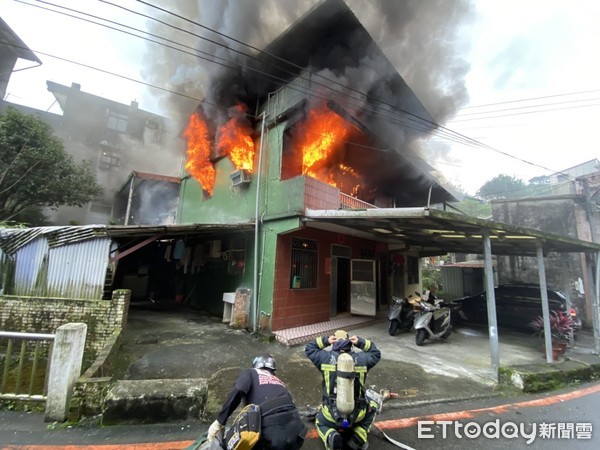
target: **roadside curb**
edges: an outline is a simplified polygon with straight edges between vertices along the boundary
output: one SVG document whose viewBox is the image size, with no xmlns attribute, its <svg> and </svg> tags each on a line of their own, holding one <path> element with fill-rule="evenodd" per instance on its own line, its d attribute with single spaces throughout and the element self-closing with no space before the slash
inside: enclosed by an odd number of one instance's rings
<svg viewBox="0 0 600 450">
<path fill-rule="evenodd" d="M 499 384 L 507 386 L 512 386 L 525 393 L 532 393 L 556 389 L 568 384 L 594 381 L 600 379 L 600 357 L 597 355 L 589 355 L 580 354 L 567 357 L 563 360 L 551 364 L 543 365 L 523 365 L 507 367 L 501 367 L 499 373 Z"/>
</svg>

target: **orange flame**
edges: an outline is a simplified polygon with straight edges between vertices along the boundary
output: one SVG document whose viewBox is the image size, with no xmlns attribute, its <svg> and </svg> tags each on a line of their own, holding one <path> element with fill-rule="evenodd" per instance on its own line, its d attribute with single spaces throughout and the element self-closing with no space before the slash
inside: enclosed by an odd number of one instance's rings
<svg viewBox="0 0 600 450">
<path fill-rule="evenodd" d="M 188 125 L 184 133 L 187 143 L 187 160 L 184 168 L 200 183 L 204 191 L 212 196 L 215 179 L 215 170 L 210 160 L 211 142 L 208 135 L 208 127 L 206 122 L 195 112 L 190 118 Z"/>
<path fill-rule="evenodd" d="M 344 163 L 344 152 L 346 141 L 354 129 L 352 124 L 333 111 L 324 106 L 310 110 L 307 118 L 304 122 L 302 128 L 295 138 L 295 147 L 300 149 L 302 153 L 302 173 L 327 183 L 351 195 L 357 196 L 359 187 L 359 176 L 354 169 Z"/>
<path fill-rule="evenodd" d="M 310 110 L 309 115 L 304 124 L 306 131 L 297 143 L 302 150 L 302 173 L 318 179 L 322 178 L 319 173 L 327 166 L 331 156 L 343 146 L 343 142 L 347 135 L 350 129 L 350 125 L 341 117 L 332 111 L 324 108 Z"/>
<path fill-rule="evenodd" d="M 232 109 L 234 116 L 218 130 L 217 145 L 221 154 L 227 154 L 237 170 L 242 169 L 252 172 L 255 152 L 254 141 L 252 137 L 252 129 L 245 117 L 244 105 L 239 105 Z"/>
</svg>

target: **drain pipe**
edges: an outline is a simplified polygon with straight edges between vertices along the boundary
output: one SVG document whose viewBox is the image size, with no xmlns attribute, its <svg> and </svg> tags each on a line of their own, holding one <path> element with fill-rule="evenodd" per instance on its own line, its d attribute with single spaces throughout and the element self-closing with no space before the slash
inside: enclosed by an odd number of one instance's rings
<svg viewBox="0 0 600 450">
<path fill-rule="evenodd" d="M 258 162 L 255 210 L 255 223 L 254 246 L 254 277 L 253 300 L 253 332 L 256 333 L 258 329 L 258 320 L 259 316 L 258 311 L 258 251 L 259 229 L 259 210 L 260 188 L 261 178 L 262 160 L 265 124 L 266 120 L 266 111 L 263 111 L 259 117 L 262 117 L 261 131 Z"/>
<path fill-rule="evenodd" d="M 429 210 L 431 205 L 431 199 L 432 193 L 433 185 L 434 184 L 430 185 L 428 193 L 427 205 L 427 209 Z"/>
<path fill-rule="evenodd" d="M 129 225 L 129 222 L 131 211 L 133 196 L 134 185 L 135 177 L 136 173 L 132 171 L 131 178 L 129 189 L 128 198 L 125 215 L 124 225 Z"/>
</svg>

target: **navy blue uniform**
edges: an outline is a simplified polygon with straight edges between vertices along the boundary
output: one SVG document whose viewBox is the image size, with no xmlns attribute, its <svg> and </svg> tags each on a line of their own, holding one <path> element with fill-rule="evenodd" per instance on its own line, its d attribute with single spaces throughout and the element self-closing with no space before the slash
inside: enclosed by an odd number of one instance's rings
<svg viewBox="0 0 600 450">
<path fill-rule="evenodd" d="M 269 370 L 248 368 L 242 371 L 238 377 L 223 406 L 217 417 L 219 423 L 224 426 L 230 416 L 242 402 L 244 406 L 248 404 L 256 404 L 261 406 L 262 419 L 261 436 L 254 449 L 293 450 L 301 448 L 303 444 L 306 428 L 300 417 L 291 395 L 283 382 Z M 267 405 L 276 405 L 271 408 Z"/>
<path fill-rule="evenodd" d="M 350 417 L 346 419 L 348 423 L 344 423 L 335 406 L 336 367 L 338 358 L 341 352 L 325 348 L 329 346 L 328 336 L 323 336 L 306 345 L 305 353 L 322 374 L 323 378 L 323 394 L 322 407 L 316 418 L 316 426 L 320 437 L 326 444 L 330 434 L 334 431 L 345 432 L 352 431 L 352 439 L 360 446 L 366 446 L 369 429 L 377 413 L 377 405 L 369 403 L 365 396 L 365 385 L 367 372 L 378 363 L 381 357 L 381 352 L 370 340 L 359 338 L 356 345 L 361 351 L 348 352 L 354 360 L 356 377 L 354 381 L 354 391 L 355 405 L 354 410 Z"/>
</svg>

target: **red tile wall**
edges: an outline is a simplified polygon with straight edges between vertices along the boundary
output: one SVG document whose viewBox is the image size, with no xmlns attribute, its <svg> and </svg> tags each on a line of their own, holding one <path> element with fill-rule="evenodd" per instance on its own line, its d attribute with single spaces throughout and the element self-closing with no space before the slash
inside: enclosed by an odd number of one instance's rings
<svg viewBox="0 0 600 450">
<path fill-rule="evenodd" d="M 325 209 L 340 209 L 340 191 L 334 187 L 311 177 L 305 176 L 305 185 L 304 204 L 305 208 L 318 210 Z"/>
<path fill-rule="evenodd" d="M 331 244 L 352 246 L 352 258 L 359 258 L 361 249 L 375 250 L 377 247 L 375 242 L 320 230 L 306 228 L 296 233 L 278 236 L 275 268 L 272 321 L 271 326 L 273 331 L 301 326 L 330 320 L 330 275 L 325 273 L 325 259 L 331 256 Z M 293 237 L 312 239 L 318 242 L 318 273 L 317 288 L 311 289 L 290 289 L 291 241 Z"/>
</svg>

